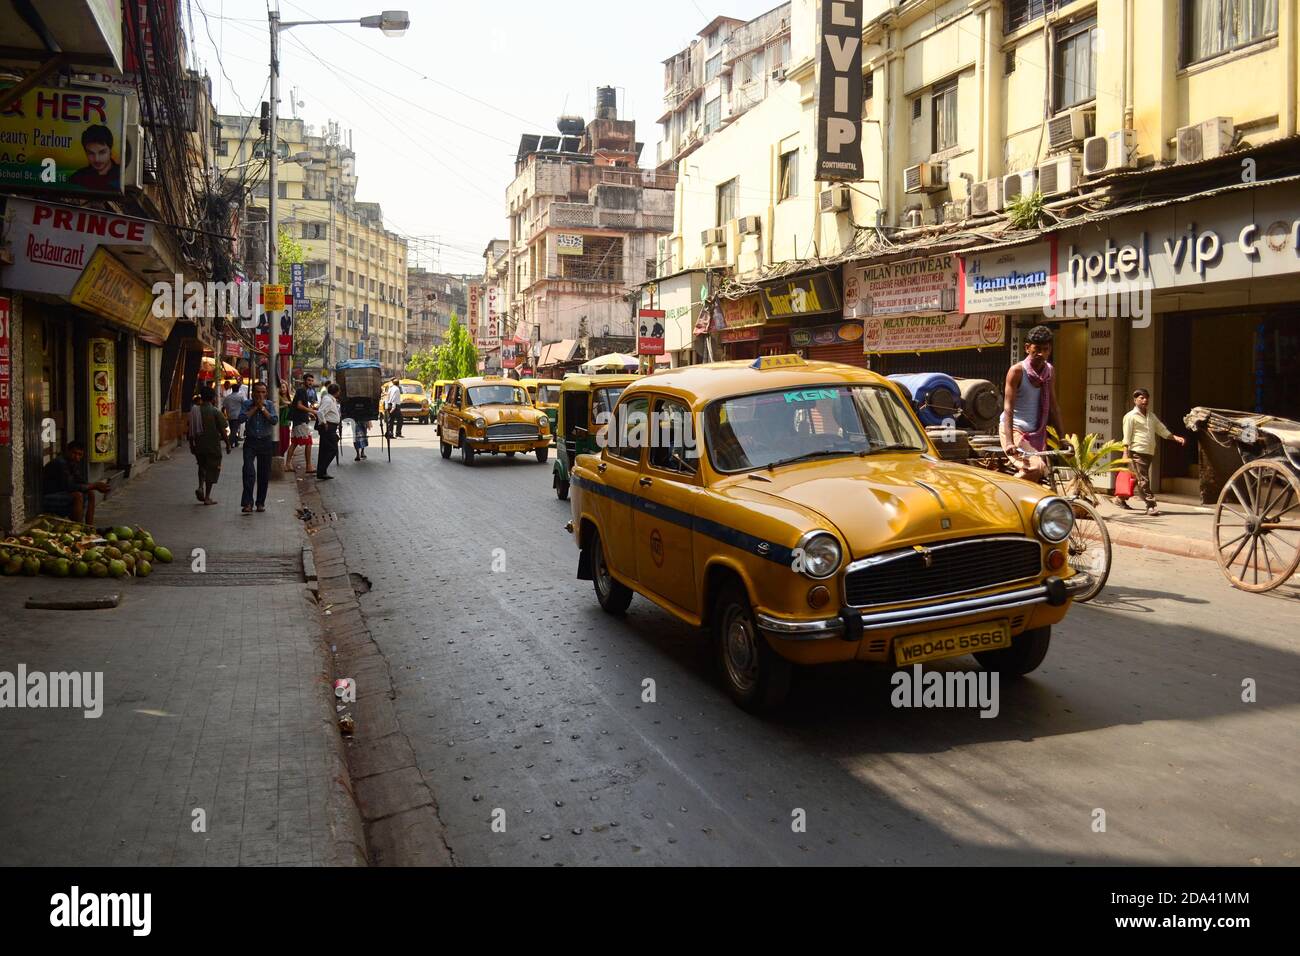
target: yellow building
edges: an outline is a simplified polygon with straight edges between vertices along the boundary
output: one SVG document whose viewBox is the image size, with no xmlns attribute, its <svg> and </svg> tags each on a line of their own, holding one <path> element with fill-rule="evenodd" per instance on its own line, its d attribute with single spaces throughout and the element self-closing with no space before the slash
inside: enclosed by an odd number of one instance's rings
<svg viewBox="0 0 1300 956">
<path fill-rule="evenodd" d="M 407 244 L 405 238 L 385 228 L 380 204 L 356 200 L 355 155 L 334 123 L 320 136 L 299 119 L 281 119 L 278 133 L 280 149 L 278 222 L 305 248 L 306 291 L 317 321 L 302 323 L 299 334 L 322 344 L 322 351 L 295 357 L 300 364 L 333 366 L 343 359 L 362 356 L 379 359 L 387 375 L 403 372 L 407 356 L 406 331 Z M 253 204 L 268 199 L 265 156 L 266 144 L 255 117 L 222 116 L 217 162 L 228 179 L 241 178 L 250 187 Z"/>
<path fill-rule="evenodd" d="M 856 358 L 886 372 L 940 371 L 999 380 L 1018 354 L 1022 331 L 1042 322 L 1055 327 L 1058 386 L 1067 429 L 1116 436 L 1134 386 L 1150 388 L 1154 407 L 1173 428 L 1192 405 L 1208 405 L 1300 417 L 1300 388 L 1292 371 L 1300 357 L 1300 191 L 1287 177 L 1299 172 L 1297 160 L 1297 0 L 867 0 L 861 5 L 863 178 L 844 183 L 816 182 L 821 10 L 815 0 L 791 0 L 791 58 L 782 85 L 680 162 L 674 228 L 661 256 L 660 276 L 705 269 L 728 297 L 774 290 L 780 301 L 817 301 L 816 313 L 779 317 L 720 298 L 710 334 L 715 352 L 740 355 L 798 348 L 817 358 Z M 921 346 L 862 354 L 853 341 L 873 343 L 906 318 L 879 277 L 893 273 L 899 288 L 915 294 L 915 315 L 983 316 L 994 342 L 944 353 Z M 1195 452 L 1165 445 L 1162 474 L 1194 491 Z M 1042 288 L 992 295 L 998 283 L 1023 283 L 1026 274 L 1042 276 Z M 939 274 L 932 300 L 919 293 L 926 273 Z"/>
</svg>

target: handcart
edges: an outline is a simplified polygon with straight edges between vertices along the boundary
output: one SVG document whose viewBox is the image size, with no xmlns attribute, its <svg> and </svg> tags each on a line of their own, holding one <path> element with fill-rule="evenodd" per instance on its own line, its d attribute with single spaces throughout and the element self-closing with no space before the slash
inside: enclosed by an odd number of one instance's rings
<svg viewBox="0 0 1300 956">
<path fill-rule="evenodd" d="M 1300 422 L 1261 414 L 1197 407 L 1184 416 L 1184 424 L 1198 435 L 1203 502 L 1219 487 L 1213 532 L 1216 555 L 1225 576 L 1234 587 L 1256 593 L 1272 590 L 1292 577 L 1300 565 Z M 1231 470 L 1230 478 L 1220 480 Z"/>
<path fill-rule="evenodd" d="M 367 359 L 350 359 L 337 364 L 335 379 L 340 389 L 341 418 L 352 420 L 354 430 L 366 422 L 380 420 L 379 397 L 382 386 L 382 371 L 378 361 Z M 391 443 L 386 429 L 380 429 L 385 443 L 388 461 L 391 462 Z"/>
</svg>

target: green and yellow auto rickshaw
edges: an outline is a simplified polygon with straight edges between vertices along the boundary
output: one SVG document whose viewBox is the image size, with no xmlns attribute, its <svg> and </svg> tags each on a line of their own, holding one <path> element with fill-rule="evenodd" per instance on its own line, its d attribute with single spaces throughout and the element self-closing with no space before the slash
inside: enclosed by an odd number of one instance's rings
<svg viewBox="0 0 1300 956">
<path fill-rule="evenodd" d="M 446 398 L 446 393 L 450 385 L 455 383 L 451 380 L 436 380 L 431 390 L 430 401 L 432 419 L 436 421 L 438 411 Z"/>
<path fill-rule="evenodd" d="M 569 375 L 559 385 L 556 433 L 557 456 L 553 468 L 553 486 L 559 500 L 567 500 L 569 491 L 569 474 L 577 455 L 598 452 L 605 442 L 599 432 L 612 418 L 613 409 L 625 387 L 638 379 L 638 375 L 620 374 L 597 374 L 593 375 Z"/>
</svg>

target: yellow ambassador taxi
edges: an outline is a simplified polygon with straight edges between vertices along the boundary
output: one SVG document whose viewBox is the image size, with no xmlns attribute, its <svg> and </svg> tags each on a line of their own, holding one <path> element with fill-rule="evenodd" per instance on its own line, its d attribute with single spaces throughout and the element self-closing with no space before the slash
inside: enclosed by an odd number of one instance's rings
<svg viewBox="0 0 1300 956">
<path fill-rule="evenodd" d="M 533 452 L 540 463 L 548 461 L 551 438 L 549 420 L 546 414 L 533 407 L 525 391 L 517 382 L 498 376 L 461 378 L 447 386 L 444 401 L 438 412 L 440 452 L 443 459 L 450 459 L 453 448 L 460 448 L 463 464 L 472 465 L 478 454 L 504 454 L 510 458 L 521 452 Z"/>
<path fill-rule="evenodd" d="M 752 362 L 721 362 L 660 372 L 628 385 L 608 423 L 600 453 L 578 456 L 571 478 L 572 521 L 567 525 L 579 549 L 578 578 L 593 581 L 598 601 L 609 613 L 622 614 L 636 592 L 690 625 L 710 629 L 726 688 L 741 706 L 753 712 L 777 707 L 786 696 L 793 666 L 855 660 L 903 665 L 972 653 L 983 668 L 1018 677 L 1038 667 L 1048 650 L 1052 625 L 1062 620 L 1088 576 L 1071 571 L 1065 548 L 1075 517 L 1069 503 L 1037 485 L 940 458 L 899 388 L 875 373 L 840 364 L 776 355 Z"/>
</svg>

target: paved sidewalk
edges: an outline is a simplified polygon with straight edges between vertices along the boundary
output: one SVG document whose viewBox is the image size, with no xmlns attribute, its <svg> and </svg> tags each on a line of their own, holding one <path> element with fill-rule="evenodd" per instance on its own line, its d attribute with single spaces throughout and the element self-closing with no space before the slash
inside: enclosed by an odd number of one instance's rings
<svg viewBox="0 0 1300 956">
<path fill-rule="evenodd" d="M 298 495 L 293 478 L 272 485 L 266 514 L 243 516 L 239 508 L 241 453 L 230 454 L 214 494 L 221 504 L 205 508 L 194 499 L 194 460 L 182 446 L 101 504 L 95 523 L 142 525 L 175 554 L 174 564 L 156 566 L 153 577 L 131 581 L 0 578 L 0 671 L 103 671 L 103 715 L 87 720 L 81 710 L 0 709 L 0 862 L 10 864 L 105 865 L 293 865 L 364 864 L 364 844 L 335 719 L 321 617 L 302 576 L 303 527 L 296 517 Z M 22 608 L 28 596 L 90 596 L 120 590 L 120 607 L 98 611 L 35 611 Z M 193 548 L 205 549 L 206 573 L 192 571 Z M 206 832 L 195 832 L 195 809 L 206 815 Z"/>
<path fill-rule="evenodd" d="M 1158 500 L 1160 513 L 1157 517 L 1143 514 L 1141 503 L 1131 504 L 1132 510 L 1124 510 L 1115 506 L 1109 497 L 1102 497 L 1099 510 L 1106 521 L 1113 543 L 1125 546 L 1214 561 L 1213 532 L 1215 507 L 1201 505 L 1198 498 L 1162 494 Z"/>
</svg>

